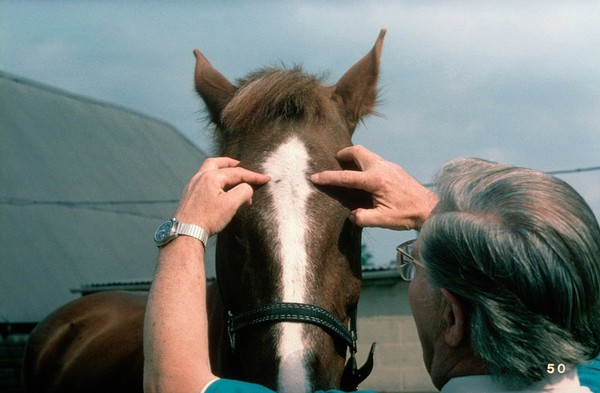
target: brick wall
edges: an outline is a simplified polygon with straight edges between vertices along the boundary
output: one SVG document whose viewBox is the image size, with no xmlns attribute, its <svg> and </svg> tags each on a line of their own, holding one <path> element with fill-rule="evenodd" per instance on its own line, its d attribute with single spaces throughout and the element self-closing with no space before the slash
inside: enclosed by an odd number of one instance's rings
<svg viewBox="0 0 600 393">
<path fill-rule="evenodd" d="M 7 393 L 22 393 L 20 376 L 21 370 L 21 363 L 23 351 L 26 343 L 27 335 L 12 335 L 7 337 L 0 337 L 0 392 Z"/>
</svg>

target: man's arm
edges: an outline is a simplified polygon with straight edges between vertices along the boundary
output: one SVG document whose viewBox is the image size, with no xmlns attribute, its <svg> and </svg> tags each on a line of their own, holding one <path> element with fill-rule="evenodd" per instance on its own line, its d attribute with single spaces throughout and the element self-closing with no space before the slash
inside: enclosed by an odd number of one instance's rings
<svg viewBox="0 0 600 393">
<path fill-rule="evenodd" d="M 208 349 L 208 327 L 206 308 L 206 290 L 204 260 L 204 247 L 199 240 L 186 236 L 179 236 L 160 250 L 159 261 L 147 304 L 144 328 L 144 387 L 146 392 L 200 392 L 206 384 L 215 378 L 210 368 Z M 237 167 L 238 161 L 227 158 L 214 158 L 207 160 L 185 188 L 175 217 L 182 222 L 200 226 L 213 236 L 225 227 L 242 204 L 251 202 L 253 190 L 248 183 L 259 185 L 267 182 L 269 177 Z"/>
<path fill-rule="evenodd" d="M 199 392 L 209 382 L 215 378 L 211 372 L 208 354 L 208 332 L 205 295 L 204 248 L 199 240 L 185 236 L 180 236 L 161 249 L 157 269 L 150 293 L 146 313 L 144 332 L 144 351 L 145 357 L 144 378 L 145 392 Z"/>
<path fill-rule="evenodd" d="M 436 196 L 407 173 L 400 166 L 385 160 L 362 146 L 357 145 L 341 149 L 337 155 L 338 161 L 352 161 L 362 170 L 358 171 L 325 171 L 311 175 L 311 180 L 318 185 L 338 186 L 363 190 L 372 194 L 373 208 L 369 209 L 355 209 L 350 218 L 358 225 L 362 227 L 378 227 L 401 230 L 419 229 L 428 217 L 438 201 Z"/>
</svg>

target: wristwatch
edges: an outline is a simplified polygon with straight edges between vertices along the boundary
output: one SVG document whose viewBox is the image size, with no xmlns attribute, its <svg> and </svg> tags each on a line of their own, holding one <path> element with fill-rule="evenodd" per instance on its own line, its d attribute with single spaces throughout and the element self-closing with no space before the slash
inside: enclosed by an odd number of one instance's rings
<svg viewBox="0 0 600 393">
<path fill-rule="evenodd" d="M 162 247 L 181 235 L 190 236 L 200 240 L 204 247 L 206 248 L 209 236 L 208 232 L 199 226 L 191 224 L 183 223 L 174 218 L 161 223 L 155 232 L 154 239 L 155 244 L 159 247 Z"/>
</svg>

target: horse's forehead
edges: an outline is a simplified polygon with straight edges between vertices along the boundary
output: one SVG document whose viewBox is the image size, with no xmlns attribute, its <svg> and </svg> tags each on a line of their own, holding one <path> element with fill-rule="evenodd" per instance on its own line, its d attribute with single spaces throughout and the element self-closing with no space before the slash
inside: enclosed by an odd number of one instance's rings
<svg viewBox="0 0 600 393">
<path fill-rule="evenodd" d="M 273 122 L 284 121 L 323 122 L 336 115 L 336 108 L 329 92 L 329 88 L 322 85 L 316 76 L 304 73 L 299 69 L 268 69 L 260 73 L 256 74 L 241 82 L 236 92 L 224 109 L 222 115 L 222 120 L 225 127 L 232 132 L 254 132 Z"/>
<path fill-rule="evenodd" d="M 254 228 L 260 233 L 269 233 L 267 243 L 276 227 L 274 211 L 278 208 L 287 215 L 293 207 L 300 207 L 291 222 L 297 221 L 301 215 L 312 224 L 305 228 L 307 235 L 318 236 L 321 243 L 338 242 L 339 231 L 332 229 L 342 224 L 348 213 L 345 196 L 335 192 L 325 192 L 314 185 L 309 178 L 313 173 L 325 170 L 338 170 L 342 168 L 336 158 L 336 154 L 341 147 L 352 143 L 347 135 L 345 141 L 335 141 L 335 137 L 326 136 L 319 139 L 320 132 L 312 133 L 311 125 L 303 125 L 295 132 L 283 130 L 264 139 L 264 144 L 256 144 L 256 141 L 246 140 L 239 145 L 241 152 L 239 158 L 242 166 L 248 169 L 269 175 L 272 179 L 266 185 L 255 190 L 253 197 L 253 204 L 240 209 L 238 216 L 245 224 Z M 319 262 L 326 263 L 326 259 Z"/>
</svg>

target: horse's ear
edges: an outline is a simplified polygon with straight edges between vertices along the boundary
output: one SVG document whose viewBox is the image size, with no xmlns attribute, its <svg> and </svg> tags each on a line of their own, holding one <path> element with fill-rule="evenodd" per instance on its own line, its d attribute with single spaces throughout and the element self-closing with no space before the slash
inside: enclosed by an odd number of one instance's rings
<svg viewBox="0 0 600 393">
<path fill-rule="evenodd" d="M 211 119 L 215 124 L 220 125 L 220 116 L 223 109 L 229 101 L 235 92 L 235 88 L 220 72 L 215 69 L 199 50 L 195 49 L 194 54 L 196 58 L 195 75 L 195 86 L 197 91 L 205 102 L 211 116 Z"/>
<path fill-rule="evenodd" d="M 375 44 L 371 51 L 351 67 L 340 79 L 334 86 L 334 92 L 341 98 L 345 112 L 345 116 L 351 135 L 362 116 L 372 112 L 377 100 L 377 84 L 382 47 L 386 29 L 381 29 Z"/>
</svg>

